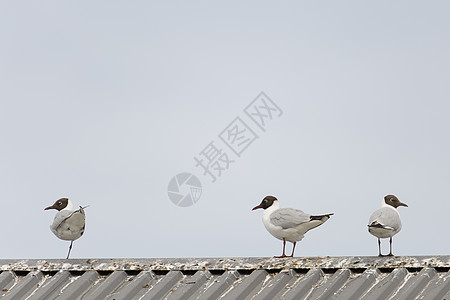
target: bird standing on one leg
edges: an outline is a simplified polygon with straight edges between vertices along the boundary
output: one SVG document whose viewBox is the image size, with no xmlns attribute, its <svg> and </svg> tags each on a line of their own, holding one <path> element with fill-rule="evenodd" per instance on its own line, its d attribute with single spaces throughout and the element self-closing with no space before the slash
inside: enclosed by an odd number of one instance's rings
<svg viewBox="0 0 450 300">
<path fill-rule="evenodd" d="M 396 196 L 392 195 L 387 195 L 382 202 L 381 208 L 373 213 L 370 217 L 369 221 L 368 230 L 371 234 L 377 237 L 378 239 L 379 256 L 384 256 L 381 252 L 381 238 L 390 238 L 390 251 L 388 256 L 393 256 L 392 251 L 392 237 L 400 231 L 402 227 L 400 216 L 397 210 L 398 206 L 402 206 L 409 207 L 404 203 L 400 202 Z"/>
<path fill-rule="evenodd" d="M 55 216 L 53 223 L 50 227 L 51 231 L 59 238 L 63 240 L 69 240 L 71 241 L 66 259 L 69 258 L 72 247 L 73 241 L 79 238 L 83 235 L 85 228 L 85 213 L 83 207 L 81 205 L 79 209 L 74 211 L 72 202 L 67 198 L 61 198 L 55 202 L 52 206 L 47 207 L 43 210 L 55 209 L 59 211 Z"/>
<path fill-rule="evenodd" d="M 305 233 L 314 228 L 319 226 L 328 220 L 333 213 L 322 215 L 314 216 L 297 209 L 287 208 L 279 208 L 279 204 L 277 198 L 272 196 L 266 196 L 262 201 L 260 205 L 256 206 L 251 210 L 255 210 L 260 208 L 264 209 L 263 217 L 263 222 L 267 230 L 275 237 L 283 241 L 283 252 L 281 256 L 274 256 L 279 258 L 284 257 L 293 257 L 296 244 L 296 242 L 302 240 Z M 286 240 L 293 243 L 292 255 L 288 256 L 285 253 Z"/>
</svg>

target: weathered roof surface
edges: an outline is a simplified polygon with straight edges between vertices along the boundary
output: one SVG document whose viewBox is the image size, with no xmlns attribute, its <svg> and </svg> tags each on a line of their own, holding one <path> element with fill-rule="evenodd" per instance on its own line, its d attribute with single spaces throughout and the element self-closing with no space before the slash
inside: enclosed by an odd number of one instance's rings
<svg viewBox="0 0 450 300">
<path fill-rule="evenodd" d="M 0 299 L 128 299 L 286 299 L 450 299 L 450 256 L 423 257 L 336 257 L 314 258 L 237 258 L 127 259 L 13 260 L 0 260 Z"/>
</svg>

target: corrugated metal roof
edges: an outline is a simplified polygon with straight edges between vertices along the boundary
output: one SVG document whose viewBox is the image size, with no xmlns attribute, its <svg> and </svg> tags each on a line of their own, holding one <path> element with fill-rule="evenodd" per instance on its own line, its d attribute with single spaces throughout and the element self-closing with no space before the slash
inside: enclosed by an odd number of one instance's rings
<svg viewBox="0 0 450 300">
<path fill-rule="evenodd" d="M 372 299 L 450 299 L 450 256 L 434 256 L 430 257 L 339 257 L 313 258 L 288 258 L 282 259 L 264 258 L 146 259 L 81 259 L 59 260 L 0 260 L 0 299 L 116 299 L 243 299 Z"/>
</svg>

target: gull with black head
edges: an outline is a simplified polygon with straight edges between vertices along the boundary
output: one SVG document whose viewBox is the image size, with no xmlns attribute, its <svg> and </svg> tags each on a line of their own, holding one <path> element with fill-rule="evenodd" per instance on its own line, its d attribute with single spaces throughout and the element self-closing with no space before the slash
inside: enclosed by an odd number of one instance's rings
<svg viewBox="0 0 450 300">
<path fill-rule="evenodd" d="M 399 213 L 397 209 L 399 206 L 403 206 L 408 207 L 405 203 L 400 202 L 400 201 L 396 196 L 392 195 L 386 195 L 382 202 L 381 208 L 375 211 L 370 217 L 368 227 L 368 231 L 373 235 L 378 238 L 379 256 L 384 256 L 381 252 L 381 238 L 390 238 L 390 251 L 388 256 L 393 256 L 392 251 L 392 237 L 396 234 L 401 230 L 402 226 Z"/>
<path fill-rule="evenodd" d="M 52 206 L 46 207 L 44 210 L 54 209 L 59 210 L 55 216 L 53 223 L 50 227 L 51 230 L 59 239 L 71 241 L 66 259 L 69 258 L 72 247 L 73 241 L 79 238 L 83 235 L 85 228 L 85 215 L 84 208 L 80 206 L 79 210 L 73 210 L 73 205 L 71 201 L 67 198 L 61 198 L 55 202 Z"/>
<path fill-rule="evenodd" d="M 253 208 L 252 211 L 260 208 L 264 209 L 263 215 L 262 217 L 264 225 L 271 235 L 283 241 L 283 252 L 281 256 L 274 256 L 278 258 L 287 257 L 293 257 L 296 244 L 296 242 L 302 240 L 306 232 L 321 225 L 328 220 L 333 213 L 321 215 L 313 215 L 307 214 L 300 210 L 291 208 L 280 208 L 279 203 L 277 198 L 273 196 L 266 196 L 259 205 Z M 285 253 L 286 241 L 293 243 L 292 255 L 288 256 Z"/>
</svg>

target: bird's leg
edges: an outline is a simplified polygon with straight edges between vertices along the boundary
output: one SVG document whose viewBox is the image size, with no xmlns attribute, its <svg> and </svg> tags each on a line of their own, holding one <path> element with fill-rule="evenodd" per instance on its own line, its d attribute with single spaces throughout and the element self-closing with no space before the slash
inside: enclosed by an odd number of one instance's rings
<svg viewBox="0 0 450 300">
<path fill-rule="evenodd" d="M 294 256 L 294 252 L 296 244 L 296 242 L 293 242 L 293 245 L 292 254 L 289 256 L 292 257 Z"/>
<path fill-rule="evenodd" d="M 381 242 L 380 238 L 378 238 L 378 242 L 379 252 L 379 256 L 382 257 L 383 256 L 381 252 Z"/>
<path fill-rule="evenodd" d="M 390 251 L 389 256 L 393 256 L 392 251 L 392 237 L 390 237 Z"/>
<path fill-rule="evenodd" d="M 281 256 L 274 256 L 274 258 L 282 258 L 286 257 L 285 251 L 286 241 L 284 237 L 283 239 L 283 252 Z"/>
<path fill-rule="evenodd" d="M 69 259 L 70 251 L 71 253 L 72 245 L 73 241 L 71 241 L 69 248 L 68 254 L 66 258 L 67 259 Z"/>
</svg>

